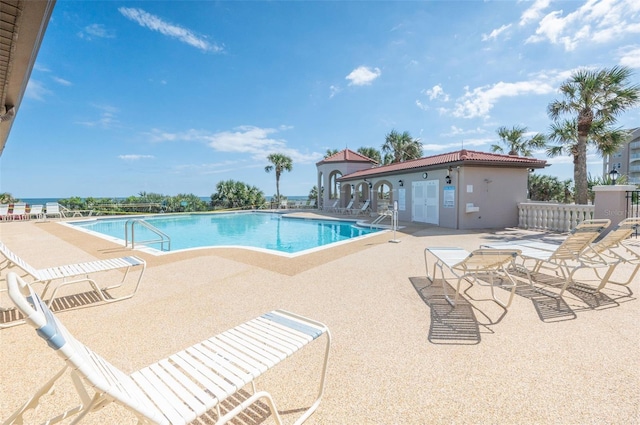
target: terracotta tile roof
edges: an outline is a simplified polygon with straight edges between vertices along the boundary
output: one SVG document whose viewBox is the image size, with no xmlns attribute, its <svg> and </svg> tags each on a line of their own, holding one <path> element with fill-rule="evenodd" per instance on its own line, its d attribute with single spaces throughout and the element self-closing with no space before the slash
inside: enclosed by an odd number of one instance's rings
<svg viewBox="0 0 640 425">
<path fill-rule="evenodd" d="M 320 161 L 315 165 L 321 165 L 326 163 L 339 162 L 367 162 L 373 165 L 378 163 L 376 161 L 349 149 L 345 149 Z"/>
<path fill-rule="evenodd" d="M 458 151 L 431 156 L 409 161 L 376 167 L 369 169 L 361 170 L 344 176 L 338 180 L 357 178 L 382 174 L 387 174 L 424 168 L 443 168 L 437 166 L 450 165 L 464 165 L 477 164 L 503 166 L 519 168 L 543 168 L 547 166 L 547 161 L 533 158 L 491 153 L 463 149 Z"/>
</svg>

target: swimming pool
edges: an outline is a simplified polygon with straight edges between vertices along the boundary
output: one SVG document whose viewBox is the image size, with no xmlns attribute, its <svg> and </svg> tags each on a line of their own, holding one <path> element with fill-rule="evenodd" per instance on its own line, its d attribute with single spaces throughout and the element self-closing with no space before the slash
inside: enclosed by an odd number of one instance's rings
<svg viewBox="0 0 640 425">
<path fill-rule="evenodd" d="M 133 219 L 142 219 L 170 237 L 171 241 L 171 252 L 188 249 L 208 247 L 239 247 L 288 254 L 300 254 L 329 245 L 347 241 L 378 232 L 382 229 L 359 227 L 354 221 L 322 220 L 289 217 L 283 214 L 249 212 L 245 213 L 231 213 L 137 216 Z M 125 225 L 132 217 L 123 218 L 105 218 L 68 222 L 68 225 L 124 244 L 125 236 Z M 135 225 L 135 241 L 157 240 L 158 236 L 142 226 Z M 161 247 L 159 243 L 145 243 L 146 248 L 152 248 L 151 252 L 158 254 Z M 135 248 L 140 248 L 138 241 Z"/>
</svg>

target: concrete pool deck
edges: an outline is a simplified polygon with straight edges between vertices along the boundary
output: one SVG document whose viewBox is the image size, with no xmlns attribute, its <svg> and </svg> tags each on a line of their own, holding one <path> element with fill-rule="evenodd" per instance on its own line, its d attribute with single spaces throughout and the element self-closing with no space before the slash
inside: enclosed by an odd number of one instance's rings
<svg viewBox="0 0 640 425">
<path fill-rule="evenodd" d="M 428 246 L 457 246 L 471 250 L 488 241 L 537 235 L 523 230 L 460 231 L 405 223 L 406 227 L 395 234 L 400 243 L 388 243 L 394 234 L 385 233 L 295 258 L 287 258 L 239 249 L 208 249 L 158 256 L 135 253 L 149 262 L 140 290 L 134 298 L 117 303 L 61 312 L 57 315 L 75 336 L 125 372 L 131 372 L 268 311 L 283 308 L 326 323 L 333 336 L 327 386 L 319 408 L 306 423 L 310 424 L 640 424 L 640 369 L 636 355 L 640 349 L 638 279 L 630 285 L 631 292 L 609 285 L 601 296 L 590 297 L 576 291 L 565 294 L 566 305 L 548 297 L 519 293 L 506 314 L 490 299 L 489 288 L 474 286 L 463 295 L 466 301 L 453 311 L 442 299 L 441 286 L 426 284 L 423 250 Z M 128 255 L 132 251 L 50 221 L 44 222 L 0 222 L 0 241 L 37 268 Z M 38 338 L 29 325 L 0 329 L 0 419 L 6 418 L 64 365 L 61 359 Z M 310 405 L 323 344 L 312 344 L 259 379 L 258 385 L 272 393 L 286 423 L 292 423 L 300 409 Z M 41 421 L 78 403 L 68 379 L 53 395 L 46 397 L 37 417 Z M 124 408 L 113 405 L 87 416 L 82 424 L 134 424 L 136 419 Z M 258 405 L 244 423 L 274 423 Z M 614 277 L 629 275 L 633 267 L 626 265 L 617 267 Z M 6 294 L 0 293 L 2 305 L 7 305 Z"/>
</svg>

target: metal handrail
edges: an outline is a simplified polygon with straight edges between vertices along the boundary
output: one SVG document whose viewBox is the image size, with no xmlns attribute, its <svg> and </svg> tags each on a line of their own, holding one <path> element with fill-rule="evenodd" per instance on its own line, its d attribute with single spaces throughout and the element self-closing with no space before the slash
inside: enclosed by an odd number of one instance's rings
<svg viewBox="0 0 640 425">
<path fill-rule="evenodd" d="M 144 243 L 149 244 L 160 243 L 160 250 L 163 251 L 170 251 L 171 247 L 171 241 L 170 237 L 155 227 L 144 220 L 139 218 L 137 219 L 130 219 L 125 222 L 125 247 L 129 247 L 129 239 L 128 235 L 129 233 L 128 229 L 130 224 L 131 230 L 131 248 L 134 249 L 135 247 L 135 236 L 134 225 L 137 224 L 141 225 L 156 234 L 161 238 L 157 240 L 151 240 L 139 241 L 139 243 Z M 168 245 L 166 250 L 164 248 L 165 241 Z"/>
</svg>

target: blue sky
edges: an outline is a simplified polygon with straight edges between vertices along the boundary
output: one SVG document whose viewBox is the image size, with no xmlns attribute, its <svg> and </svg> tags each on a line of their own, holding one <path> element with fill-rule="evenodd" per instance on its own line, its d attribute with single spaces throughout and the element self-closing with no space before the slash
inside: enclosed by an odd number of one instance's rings
<svg viewBox="0 0 640 425">
<path fill-rule="evenodd" d="M 306 195 L 316 182 L 315 165 L 328 149 L 381 147 L 389 130 L 407 131 L 423 143 L 425 156 L 466 148 L 488 152 L 497 139 L 496 130 L 501 126 L 525 125 L 532 133 L 549 131 L 548 104 L 558 98 L 557 87 L 579 68 L 598 68 L 622 65 L 633 68 L 633 83 L 640 84 L 640 4 L 637 0 L 537 1 L 241 1 L 57 1 L 33 71 L 0 162 L 0 190 L 19 198 L 87 196 L 106 197 L 135 195 L 143 191 L 174 195 L 185 192 L 209 197 L 220 180 L 235 179 L 258 187 L 268 196 L 275 194 L 275 174 L 264 172 L 268 153 L 281 152 L 293 158 L 293 171 L 281 177 L 281 193 L 287 196 Z M 571 157 L 548 159 L 552 165 L 543 172 L 564 179 L 573 177 Z M 625 128 L 640 126 L 640 107 L 621 115 L 617 124 Z M 601 174 L 602 159 L 591 154 L 589 170 Z"/>
</svg>

